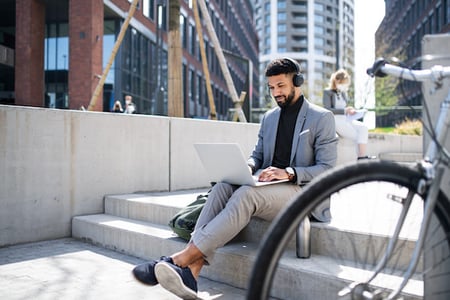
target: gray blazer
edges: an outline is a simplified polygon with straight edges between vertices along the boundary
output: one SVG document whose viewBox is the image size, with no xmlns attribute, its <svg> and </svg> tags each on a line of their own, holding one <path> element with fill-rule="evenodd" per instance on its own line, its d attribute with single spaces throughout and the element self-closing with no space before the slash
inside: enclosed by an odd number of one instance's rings
<svg viewBox="0 0 450 300">
<path fill-rule="evenodd" d="M 330 111 L 311 103 L 305 99 L 299 113 L 296 122 L 290 160 L 290 166 L 295 169 L 297 176 L 297 184 L 308 182 L 321 173 L 335 166 L 337 158 L 337 142 L 334 117 Z M 247 163 L 255 169 L 263 169 L 271 166 L 274 153 L 279 117 L 281 109 L 276 107 L 264 114 L 258 136 L 258 141 Z"/>
<path fill-rule="evenodd" d="M 341 115 L 345 114 L 345 109 L 336 109 L 335 106 L 336 99 L 337 95 L 336 91 L 329 89 L 325 89 L 323 93 L 323 106 L 335 114 L 337 114 Z M 350 102 L 349 101 L 347 93 L 343 92 L 341 94 L 346 103 Z"/>
</svg>

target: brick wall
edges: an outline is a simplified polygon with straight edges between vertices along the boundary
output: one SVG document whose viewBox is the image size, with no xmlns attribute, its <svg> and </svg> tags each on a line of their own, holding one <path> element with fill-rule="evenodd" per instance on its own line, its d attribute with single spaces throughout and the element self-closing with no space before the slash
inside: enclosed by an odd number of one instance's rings
<svg viewBox="0 0 450 300">
<path fill-rule="evenodd" d="M 44 102 L 44 48 L 45 26 L 45 6 L 42 0 L 16 0 L 16 34 L 15 51 L 16 55 L 15 62 L 15 92 L 16 98 L 15 103 L 18 105 L 43 106 Z"/>
<path fill-rule="evenodd" d="M 103 21 L 104 13 L 102 0 L 69 0 L 69 38 L 70 42 L 69 73 L 69 108 L 74 109 L 78 109 L 82 106 L 87 108 L 89 104 L 94 91 L 99 81 L 98 75 L 102 74 Z M 96 102 L 95 110 L 102 111 L 103 107 L 101 91 Z"/>
</svg>

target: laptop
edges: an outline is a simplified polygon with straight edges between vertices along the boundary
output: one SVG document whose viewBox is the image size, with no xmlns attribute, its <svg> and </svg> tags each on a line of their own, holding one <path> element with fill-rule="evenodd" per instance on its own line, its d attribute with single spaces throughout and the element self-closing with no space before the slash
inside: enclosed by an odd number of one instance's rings
<svg viewBox="0 0 450 300">
<path fill-rule="evenodd" d="M 246 158 L 245 158 L 239 145 L 235 143 L 195 143 L 194 146 L 204 167 L 209 174 L 211 182 L 223 182 L 231 184 L 241 185 L 260 186 L 284 182 L 288 182 L 288 179 L 265 182 L 258 181 L 257 171 L 254 176 L 250 173 Z"/>
</svg>

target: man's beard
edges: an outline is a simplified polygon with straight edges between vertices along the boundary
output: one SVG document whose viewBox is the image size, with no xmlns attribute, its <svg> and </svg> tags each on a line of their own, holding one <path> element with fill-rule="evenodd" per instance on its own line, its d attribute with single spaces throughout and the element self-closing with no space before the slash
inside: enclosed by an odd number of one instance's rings
<svg viewBox="0 0 450 300">
<path fill-rule="evenodd" d="M 278 106 L 283 109 L 283 108 L 287 107 L 291 104 L 294 99 L 295 95 L 295 91 L 293 88 L 290 93 L 286 98 L 285 102 L 281 102 L 277 101 Z"/>
</svg>

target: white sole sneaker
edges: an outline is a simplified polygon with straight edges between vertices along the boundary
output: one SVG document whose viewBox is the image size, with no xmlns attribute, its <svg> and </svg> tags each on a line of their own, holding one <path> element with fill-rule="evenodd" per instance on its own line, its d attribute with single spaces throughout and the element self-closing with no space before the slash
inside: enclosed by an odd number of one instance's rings
<svg viewBox="0 0 450 300">
<path fill-rule="evenodd" d="M 197 293 L 191 289 L 186 286 L 183 282 L 180 276 L 167 262 L 161 262 L 155 265 L 155 275 L 159 282 L 162 287 L 183 299 L 197 299 Z"/>
</svg>

